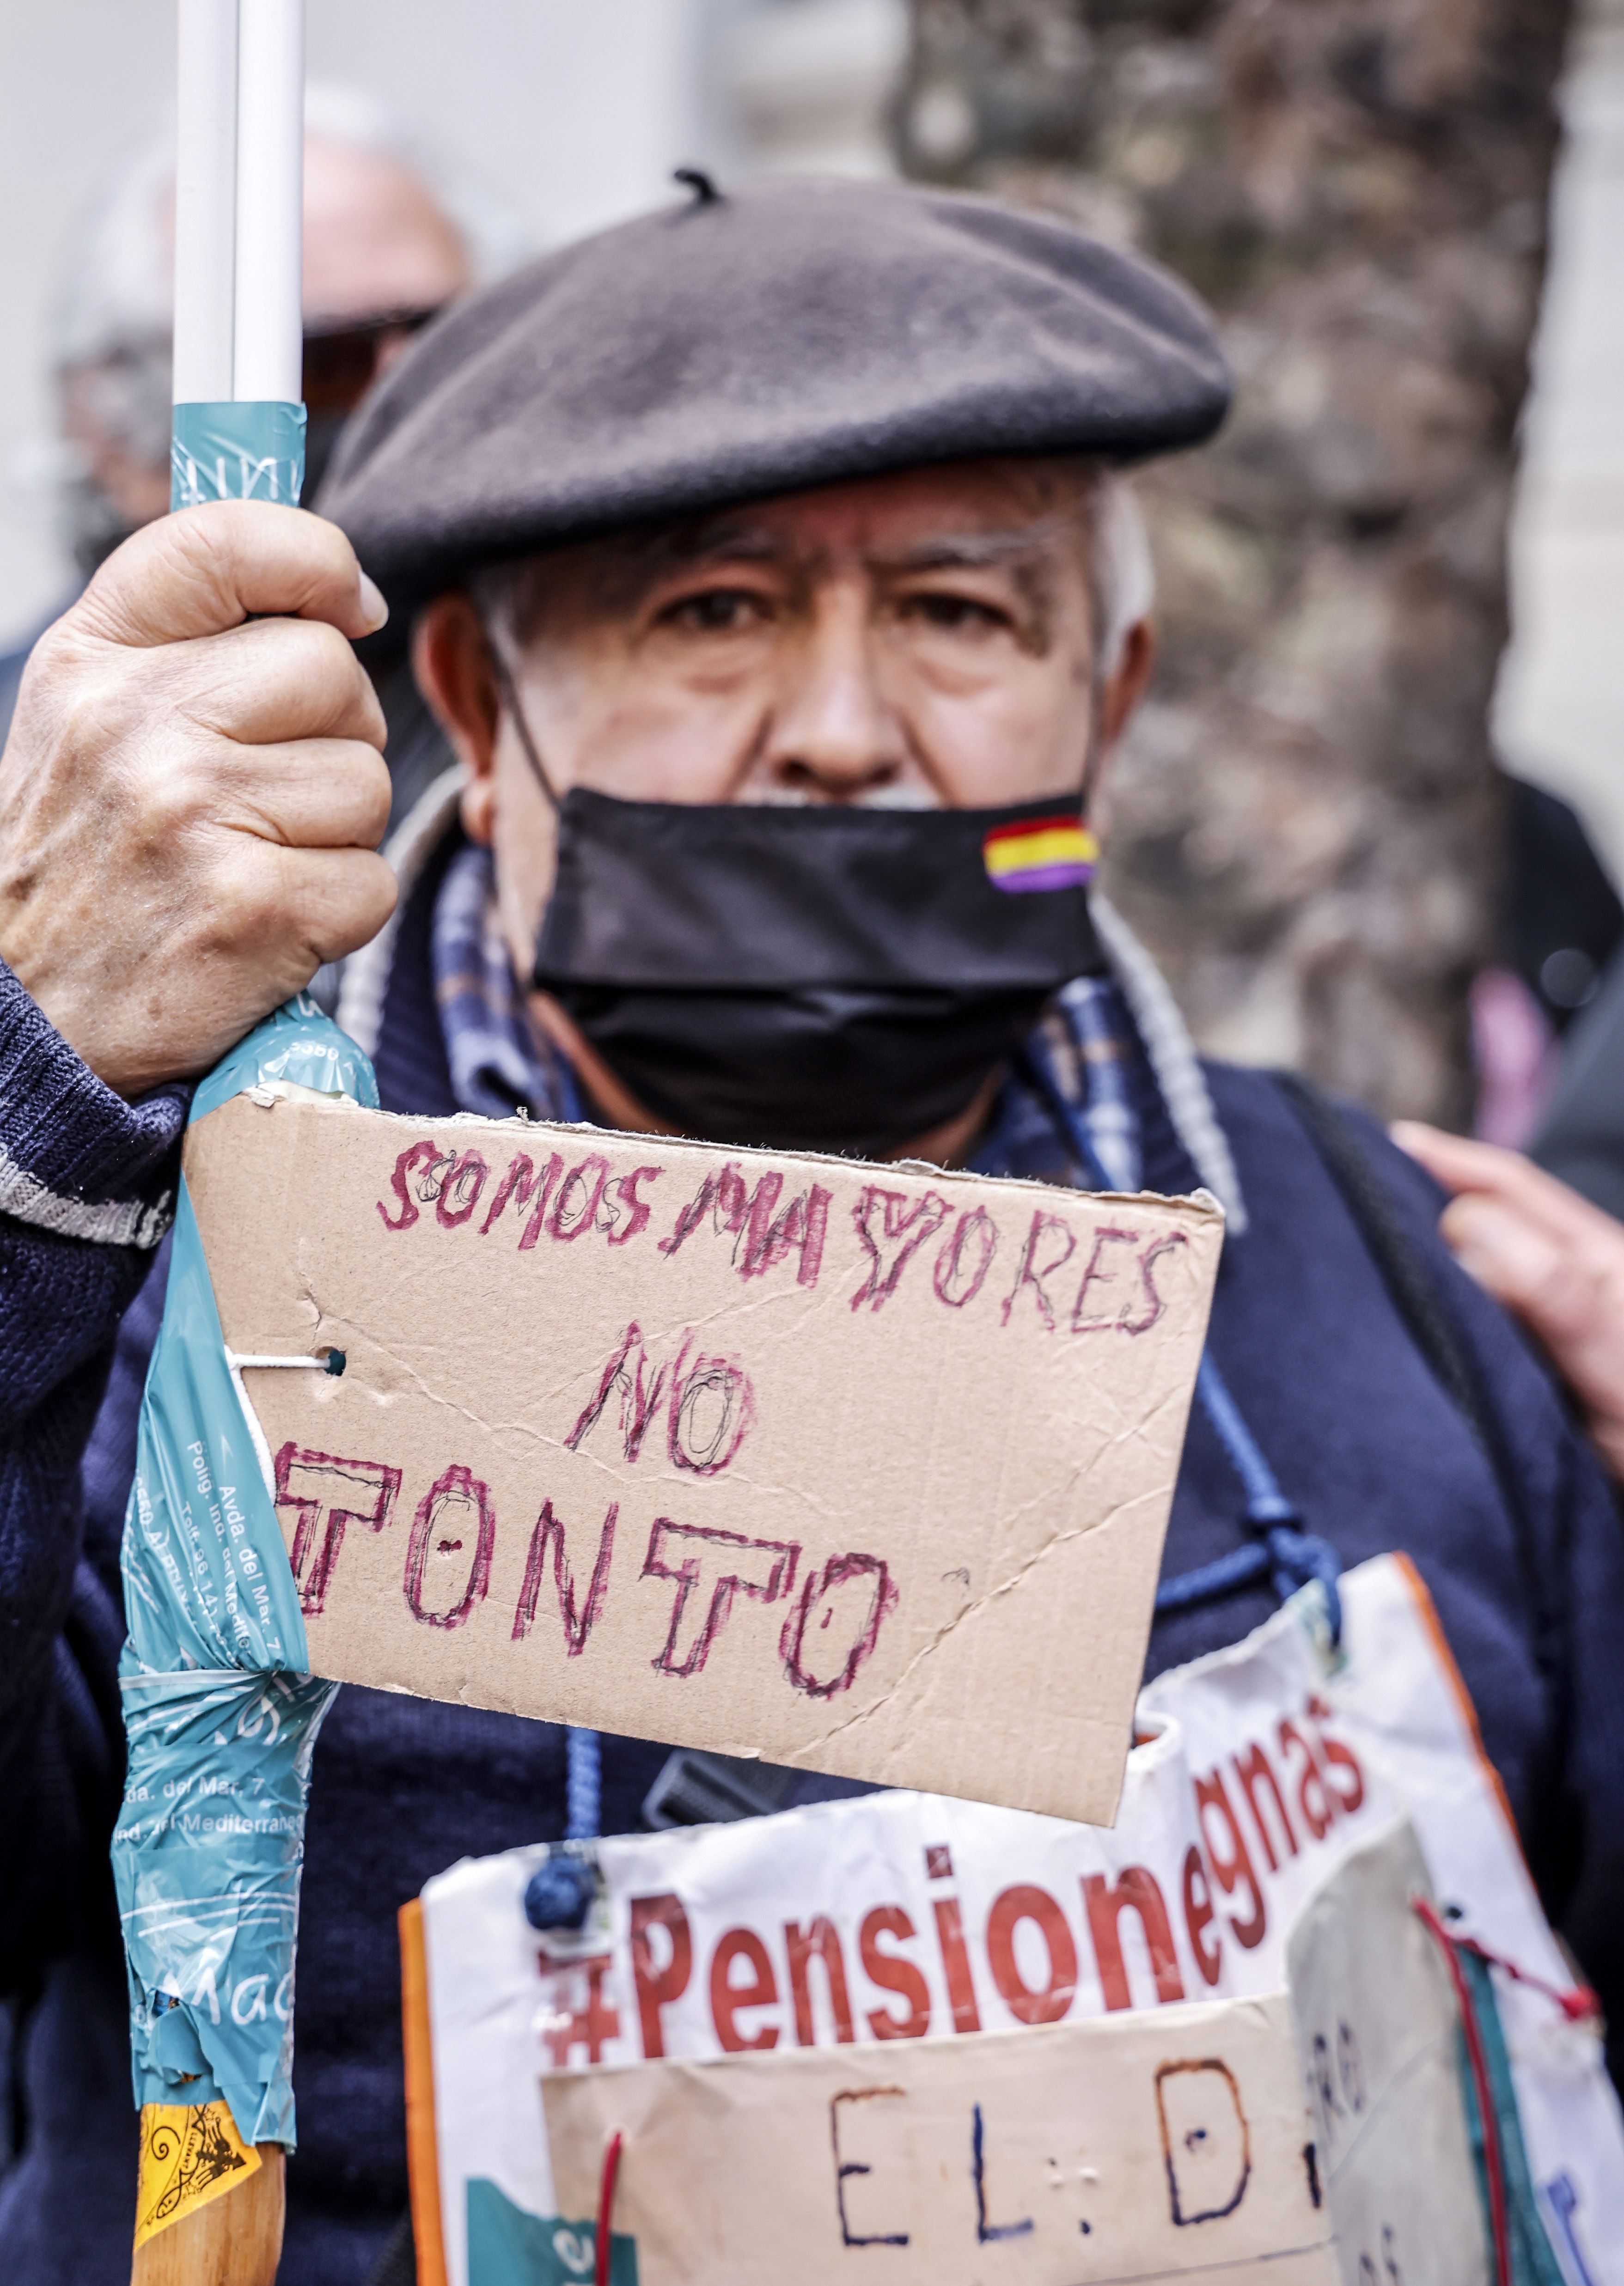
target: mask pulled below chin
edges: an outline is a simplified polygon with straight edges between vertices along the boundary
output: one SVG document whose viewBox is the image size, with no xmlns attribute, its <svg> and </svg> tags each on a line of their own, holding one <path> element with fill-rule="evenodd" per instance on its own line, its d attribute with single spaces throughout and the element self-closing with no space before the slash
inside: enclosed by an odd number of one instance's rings
<svg viewBox="0 0 1624 2286">
<path fill-rule="evenodd" d="M 1093 847 L 1074 809 L 1057 800 L 977 811 L 625 802 L 574 788 L 560 805 L 556 879 L 538 944 L 533 981 L 557 1001 L 607 1065 L 652 1115 L 684 1133 L 726 1144 L 886 1156 L 963 1113 L 1068 980 L 1104 966 L 1084 895 Z"/>
</svg>

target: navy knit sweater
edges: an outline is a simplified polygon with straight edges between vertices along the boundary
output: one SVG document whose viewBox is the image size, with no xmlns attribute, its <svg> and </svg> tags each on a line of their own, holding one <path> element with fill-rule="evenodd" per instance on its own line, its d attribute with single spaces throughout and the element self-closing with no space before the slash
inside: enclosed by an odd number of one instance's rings
<svg viewBox="0 0 1624 2286">
<path fill-rule="evenodd" d="M 106 1860 L 122 1753 L 114 1665 L 122 1634 L 114 1559 L 133 1456 L 136 1409 L 162 1282 L 146 1249 L 172 1179 L 182 1107 L 169 1094 L 131 1109 L 100 1089 L 0 971 L 0 1785 L 7 1841 L 0 1876 L 0 1968 L 19 2007 L 22 2155 L 0 2186 L 0 2273 L 24 2286 L 124 2286 L 135 2163 L 122 1976 Z M 1252 1211 L 1251 1230 L 1226 1247 L 1210 1335 L 1215 1358 L 1284 1486 L 1349 1565 L 1385 1549 L 1407 1549 L 1431 1587 L 1550 1910 L 1617 2022 L 1624 2017 L 1624 1539 L 1607 1489 L 1549 1382 L 1505 1318 L 1455 1269 L 1435 1238 L 1438 1193 L 1367 1123 L 1369 1155 L 1482 1370 L 1518 1474 L 1560 1626 L 1560 1683 L 1541 1681 L 1505 1506 L 1471 1432 L 1410 1341 L 1338 1193 L 1281 1092 L 1262 1076 L 1220 1068 L 1208 1075 Z M 453 1859 L 559 1834 L 564 1813 L 563 1734 L 546 1725 L 348 1688 L 341 1693 L 315 1752 L 302 1918 L 296 2081 L 301 2143 L 289 2168 L 286 2278 L 304 2286 L 359 2286 L 406 2202 L 395 1911 Z M 431 865 L 406 903 L 375 1057 L 385 1107 L 433 1115 L 453 1108 L 430 980 L 428 918 L 438 869 Z M 1240 1496 L 1224 1454 L 1198 1413 L 1184 1455 L 1164 1563 L 1172 1574 L 1234 1547 Z M 1250 1592 L 1156 1628 L 1152 1671 L 1236 1638 L 1268 1614 L 1267 1596 Z M 664 1749 L 610 1739 L 604 1752 L 604 1828 L 632 1828 Z M 1136 1073 L 1149 1184 L 1178 1191 L 1194 1180 L 1145 1070 Z"/>
</svg>

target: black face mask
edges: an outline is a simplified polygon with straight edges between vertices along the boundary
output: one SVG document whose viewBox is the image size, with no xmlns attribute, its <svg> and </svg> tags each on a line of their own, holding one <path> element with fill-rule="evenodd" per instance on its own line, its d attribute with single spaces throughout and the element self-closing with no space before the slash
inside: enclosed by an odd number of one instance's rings
<svg viewBox="0 0 1624 2286">
<path fill-rule="evenodd" d="M 1103 967 L 1084 894 L 1090 848 L 1064 800 L 977 811 L 627 802 L 577 787 L 558 806 L 557 879 L 541 927 L 533 981 L 557 1001 L 611 1068 L 654 1115 L 682 1132 L 721 1143 L 885 1156 L 964 1111 L 1069 978 Z"/>
</svg>

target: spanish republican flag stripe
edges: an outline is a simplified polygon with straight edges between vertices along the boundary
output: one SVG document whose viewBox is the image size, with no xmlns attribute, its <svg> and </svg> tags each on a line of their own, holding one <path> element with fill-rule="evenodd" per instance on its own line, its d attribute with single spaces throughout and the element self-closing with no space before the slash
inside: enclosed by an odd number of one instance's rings
<svg viewBox="0 0 1624 2286">
<path fill-rule="evenodd" d="M 997 827 L 987 833 L 982 847 L 987 873 L 996 886 L 1006 888 L 1061 887 L 1087 880 L 1099 854 L 1095 837 L 1074 817 L 1036 821 Z"/>
</svg>

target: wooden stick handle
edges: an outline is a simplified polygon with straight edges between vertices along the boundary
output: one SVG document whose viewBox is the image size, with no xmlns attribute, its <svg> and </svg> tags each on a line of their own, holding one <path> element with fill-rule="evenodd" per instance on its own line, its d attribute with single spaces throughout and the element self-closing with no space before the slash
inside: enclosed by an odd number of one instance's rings
<svg viewBox="0 0 1624 2286">
<path fill-rule="evenodd" d="M 132 2286 L 273 2286 L 281 2251 L 285 2203 L 285 2154 L 277 2143 L 246 2148 L 238 2138 L 227 2106 L 219 2101 L 193 2108 L 146 2105 L 141 2113 L 141 2162 Z"/>
</svg>

